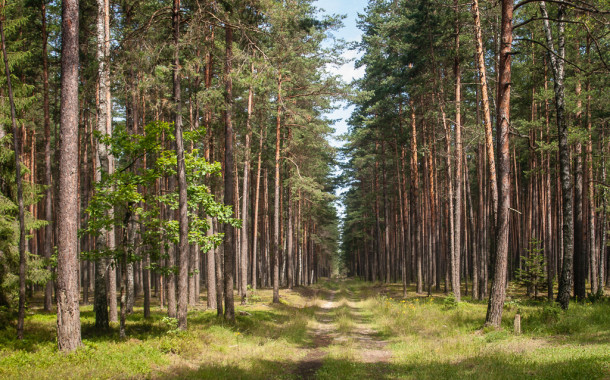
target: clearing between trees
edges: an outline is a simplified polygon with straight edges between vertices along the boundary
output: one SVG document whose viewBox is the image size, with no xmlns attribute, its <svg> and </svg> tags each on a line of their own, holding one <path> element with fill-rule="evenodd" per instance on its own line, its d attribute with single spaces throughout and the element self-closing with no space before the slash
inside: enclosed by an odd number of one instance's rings
<svg viewBox="0 0 610 380">
<path fill-rule="evenodd" d="M 176 320 L 167 318 L 164 310 L 154 306 L 150 319 L 143 319 L 139 303 L 126 322 L 127 339 L 120 340 L 118 325 L 112 324 L 109 331 L 101 332 L 95 329 L 92 306 L 81 307 L 84 347 L 67 354 L 58 352 L 55 333 L 55 313 L 42 313 L 42 305 L 33 304 L 26 318 L 24 341 L 16 341 L 14 327 L 0 331 L 0 379 L 26 378 L 39 379 L 125 378 L 272 379 L 414 379 L 469 378 L 520 379 L 526 377 L 555 379 L 568 378 L 596 379 L 610 377 L 610 306 L 607 300 L 587 305 L 575 303 L 567 312 L 553 304 L 521 299 L 511 287 L 501 329 L 483 329 L 487 304 L 464 297 L 459 303 L 446 294 L 416 295 L 413 288 L 409 288 L 409 296 L 403 300 L 401 285 L 372 283 L 349 279 L 326 279 L 315 285 L 280 291 L 281 304 L 272 304 L 272 290 L 253 291 L 246 306 L 236 306 L 236 322 L 232 325 L 215 316 L 215 310 L 194 307 L 188 314 L 189 331 L 178 331 Z M 522 316 L 522 335 L 513 334 L 512 323 L 517 310 Z"/>
</svg>

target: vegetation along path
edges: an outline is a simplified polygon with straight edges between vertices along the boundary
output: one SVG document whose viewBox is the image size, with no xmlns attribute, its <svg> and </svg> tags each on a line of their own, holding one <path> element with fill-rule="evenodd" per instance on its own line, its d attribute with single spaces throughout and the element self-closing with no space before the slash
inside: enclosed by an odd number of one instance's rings
<svg viewBox="0 0 610 380">
<path fill-rule="evenodd" d="M 58 351 L 54 335 L 56 315 L 42 311 L 42 299 L 34 300 L 26 317 L 25 340 L 16 342 L 12 326 L 0 331 L 0 378 L 73 379 L 93 378 L 106 379 L 280 379 L 287 380 L 310 379 L 520 379 L 524 378 L 551 379 L 601 379 L 610 377 L 610 306 L 606 300 L 590 304 L 575 304 L 566 311 L 542 301 L 528 300 L 514 288 L 510 288 L 501 329 L 483 328 L 487 303 L 465 296 L 458 304 L 454 297 L 438 292 L 419 296 L 412 286 L 408 287 L 408 297 L 402 298 L 402 285 L 365 282 L 352 279 L 323 279 L 315 285 L 280 290 L 280 304 L 272 303 L 272 289 L 250 291 L 247 305 L 236 305 L 236 322 L 229 323 L 201 304 L 188 312 L 188 331 L 180 331 L 174 321 L 166 317 L 166 309 L 152 306 L 150 318 L 143 318 L 140 298 L 126 320 L 126 339 L 121 339 L 119 325 L 112 322 L 108 330 L 99 332 L 94 325 L 93 306 L 80 306 L 84 347 L 67 354 Z M 513 333 L 512 322 L 517 310 L 521 312 L 522 334 Z"/>
</svg>

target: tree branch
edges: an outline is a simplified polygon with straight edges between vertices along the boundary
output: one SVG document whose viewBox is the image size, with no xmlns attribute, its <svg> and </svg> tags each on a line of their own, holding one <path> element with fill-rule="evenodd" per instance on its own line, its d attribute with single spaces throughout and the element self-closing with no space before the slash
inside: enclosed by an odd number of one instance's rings
<svg viewBox="0 0 610 380">
<path fill-rule="evenodd" d="M 542 47 L 550 53 L 557 58 L 562 60 L 572 66 L 585 73 L 590 73 L 590 71 L 585 70 L 581 67 L 570 61 L 565 58 L 561 57 L 555 52 L 543 44 L 538 41 L 527 38 L 515 38 L 514 40 L 520 41 L 531 42 L 537 44 Z"/>
<path fill-rule="evenodd" d="M 523 6 L 530 3 L 537 2 L 545 1 L 547 2 L 565 5 L 575 9 L 581 10 L 585 12 L 588 12 L 602 14 L 610 14 L 610 11 L 601 11 L 590 4 L 583 2 L 581 2 L 589 7 L 587 8 L 583 7 L 573 3 L 562 0 L 524 0 L 514 5 L 513 10 L 514 11 Z"/>
</svg>

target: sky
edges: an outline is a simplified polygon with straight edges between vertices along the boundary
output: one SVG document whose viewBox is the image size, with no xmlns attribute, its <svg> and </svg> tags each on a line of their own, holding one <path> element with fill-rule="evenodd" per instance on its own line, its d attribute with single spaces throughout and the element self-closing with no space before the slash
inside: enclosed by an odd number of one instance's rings
<svg viewBox="0 0 610 380">
<path fill-rule="evenodd" d="M 318 8 L 323 9 L 325 14 L 340 14 L 348 16 L 343 21 L 344 26 L 332 34 L 337 38 L 341 38 L 348 42 L 360 41 L 361 33 L 357 26 L 358 13 L 363 13 L 368 1 L 364 0 L 319 0 L 314 3 Z M 355 69 L 355 59 L 359 57 L 357 51 L 348 51 L 343 52 L 343 57 L 351 60 L 347 63 L 339 67 L 333 66 L 329 67 L 329 72 L 341 75 L 345 82 L 349 83 L 356 78 L 361 78 L 364 72 L 363 68 Z M 331 144 L 336 147 L 341 146 L 341 142 L 336 137 L 347 132 L 347 119 L 350 117 L 353 107 L 346 107 L 346 103 L 341 103 L 339 108 L 333 112 L 326 115 L 329 118 L 337 121 L 334 126 L 335 130 L 334 138 L 331 140 Z"/>
<path fill-rule="evenodd" d="M 348 42 L 353 42 L 360 41 L 361 33 L 357 26 L 358 13 L 362 14 L 368 2 L 367 0 L 319 0 L 314 3 L 316 7 L 323 9 L 325 14 L 340 14 L 348 16 L 343 21 L 344 26 L 332 34 L 337 38 L 341 38 Z M 348 131 L 347 121 L 353 110 L 353 106 L 349 106 L 344 101 L 336 105 L 340 106 L 332 112 L 326 115 L 329 119 L 336 120 L 334 126 L 335 132 L 330 142 L 332 146 L 339 147 L 343 144 L 338 137 Z M 346 83 L 350 83 L 354 79 L 361 78 L 364 73 L 364 68 L 357 69 L 354 67 L 355 61 L 359 56 L 359 52 L 346 50 L 342 56 L 350 60 L 342 66 L 332 66 L 327 69 L 332 73 L 341 75 L 343 79 Z M 336 205 L 339 216 L 342 218 L 345 212 L 345 208 L 339 197 Z M 340 196 L 345 189 L 341 188 L 336 190 L 336 195 Z"/>
</svg>

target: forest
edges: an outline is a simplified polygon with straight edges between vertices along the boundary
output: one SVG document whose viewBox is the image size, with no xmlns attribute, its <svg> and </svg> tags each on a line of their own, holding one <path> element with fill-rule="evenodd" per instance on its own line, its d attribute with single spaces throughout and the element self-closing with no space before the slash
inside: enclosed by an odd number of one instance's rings
<svg viewBox="0 0 610 380">
<path fill-rule="evenodd" d="M 603 378 L 610 376 L 610 258 L 607 240 L 610 186 L 606 168 L 610 163 L 610 4 L 603 0 L 391 0 L 373 0 L 340 5 L 356 18 L 359 36 L 355 42 L 342 37 L 348 15 L 324 12 L 324 2 L 311 0 L 50 0 L 2 0 L 0 15 L 2 66 L 0 73 L 0 378 L 129 378 L 280 379 Z M 351 113 L 342 132 L 331 113 L 347 105 Z M 351 64 L 363 74 L 348 81 L 342 71 Z"/>
</svg>

